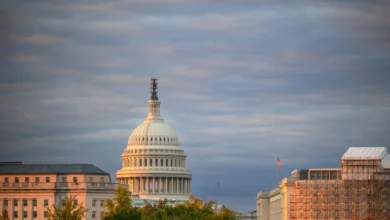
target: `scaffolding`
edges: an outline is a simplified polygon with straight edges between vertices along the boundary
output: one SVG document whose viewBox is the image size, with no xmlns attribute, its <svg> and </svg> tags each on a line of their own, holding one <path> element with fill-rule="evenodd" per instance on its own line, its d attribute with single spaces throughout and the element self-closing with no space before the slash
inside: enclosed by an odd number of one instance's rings
<svg viewBox="0 0 390 220">
<path fill-rule="evenodd" d="M 390 220 L 390 181 L 389 179 L 390 173 L 379 173 L 379 161 L 371 160 L 361 161 L 342 161 L 342 166 L 341 177 L 336 179 L 332 179 L 328 177 L 324 178 L 321 177 L 317 179 L 299 180 L 294 183 L 290 198 L 290 219 L 295 220 L 313 220 L 317 219 L 336 220 Z"/>
</svg>

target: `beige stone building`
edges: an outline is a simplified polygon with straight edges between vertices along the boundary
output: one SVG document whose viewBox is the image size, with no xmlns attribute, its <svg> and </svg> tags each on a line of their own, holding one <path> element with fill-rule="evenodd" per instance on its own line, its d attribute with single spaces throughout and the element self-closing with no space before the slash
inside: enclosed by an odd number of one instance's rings
<svg viewBox="0 0 390 220">
<path fill-rule="evenodd" d="M 387 153 L 387 147 L 350 147 L 340 159 L 341 168 L 331 168 L 300 170 L 294 170 L 291 176 L 283 179 L 280 183 L 279 187 L 270 191 L 260 191 L 256 198 L 257 202 L 258 220 L 297 220 L 334 219 L 346 220 L 355 219 L 386 220 L 390 219 L 390 154 Z"/>
<path fill-rule="evenodd" d="M 105 199 L 113 197 L 117 184 L 111 182 L 110 175 L 92 164 L 23 164 L 19 163 L 0 163 L 0 206 L 1 210 L 6 210 L 10 219 L 14 220 L 18 219 L 31 220 L 43 220 L 47 214 L 47 207 L 63 201 L 66 197 L 75 196 L 77 203 L 83 203 L 89 211 L 85 214 L 87 220 L 100 219 L 104 210 L 103 204 Z"/>
</svg>

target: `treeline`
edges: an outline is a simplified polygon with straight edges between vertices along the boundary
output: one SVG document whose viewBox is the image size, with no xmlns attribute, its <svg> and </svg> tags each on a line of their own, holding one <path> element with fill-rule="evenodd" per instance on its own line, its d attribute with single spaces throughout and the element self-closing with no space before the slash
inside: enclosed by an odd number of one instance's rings
<svg viewBox="0 0 390 220">
<path fill-rule="evenodd" d="M 132 207 L 132 201 L 126 190 L 126 189 L 119 187 L 114 198 L 107 200 L 105 203 L 107 210 L 103 219 L 106 220 L 179 220 L 236 220 L 234 212 L 223 206 L 220 208 L 216 209 L 218 204 L 211 200 L 205 204 L 199 199 L 193 196 L 191 196 L 189 201 L 184 204 L 172 205 L 174 206 L 167 205 L 167 200 L 160 201 L 154 205 L 148 204 L 141 208 Z"/>
</svg>

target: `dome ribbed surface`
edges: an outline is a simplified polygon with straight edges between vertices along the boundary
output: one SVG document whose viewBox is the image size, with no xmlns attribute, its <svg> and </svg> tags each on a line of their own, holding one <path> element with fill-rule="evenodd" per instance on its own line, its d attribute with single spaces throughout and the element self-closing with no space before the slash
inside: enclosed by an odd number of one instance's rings
<svg viewBox="0 0 390 220">
<path fill-rule="evenodd" d="M 145 122 L 136 127 L 131 134 L 129 138 L 128 145 L 144 145 L 142 144 L 151 145 L 157 144 L 162 145 L 170 145 L 179 146 L 179 140 L 177 135 L 175 131 L 168 125 L 163 122 L 158 122 L 152 121 L 150 122 Z"/>
</svg>

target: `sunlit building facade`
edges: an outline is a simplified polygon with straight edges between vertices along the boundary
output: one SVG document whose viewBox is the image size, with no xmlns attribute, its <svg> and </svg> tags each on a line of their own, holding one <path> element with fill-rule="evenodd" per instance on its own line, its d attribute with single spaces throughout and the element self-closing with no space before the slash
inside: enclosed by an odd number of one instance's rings
<svg viewBox="0 0 390 220">
<path fill-rule="evenodd" d="M 285 220 L 289 219 L 296 220 L 303 219 L 307 220 L 316 219 L 339 219 L 343 220 L 358 219 L 369 219 L 371 220 L 390 219 L 390 154 L 387 153 L 387 147 L 350 147 L 341 158 L 341 168 L 335 168 L 297 170 L 293 171 L 291 177 L 284 178 L 280 183 L 279 187 L 270 191 L 260 191 L 256 197 L 259 220 Z"/>
<path fill-rule="evenodd" d="M 171 127 L 166 124 L 160 116 L 160 102 L 157 95 L 157 79 L 151 79 L 151 96 L 148 102 L 148 115 L 144 122 L 134 129 L 129 138 L 127 147 L 122 155 L 122 169 L 117 171 L 116 178 L 118 183 L 127 184 L 134 197 L 141 199 L 161 200 L 165 198 L 169 200 L 188 200 L 191 193 L 191 174 L 186 168 L 186 155 L 180 145 L 179 138 Z"/>
<path fill-rule="evenodd" d="M 47 208 L 56 203 L 63 203 L 66 197 L 75 199 L 78 204 L 83 204 L 88 210 L 85 214 L 85 219 L 90 220 L 98 219 L 100 220 L 105 209 L 104 204 L 104 200 L 113 197 L 118 184 L 112 183 L 110 175 L 92 164 L 23 164 L 18 162 L 16 163 L 0 163 L 0 207 L 2 212 L 5 211 L 11 220 L 22 219 L 41 220 L 45 219 L 48 214 Z"/>
</svg>

